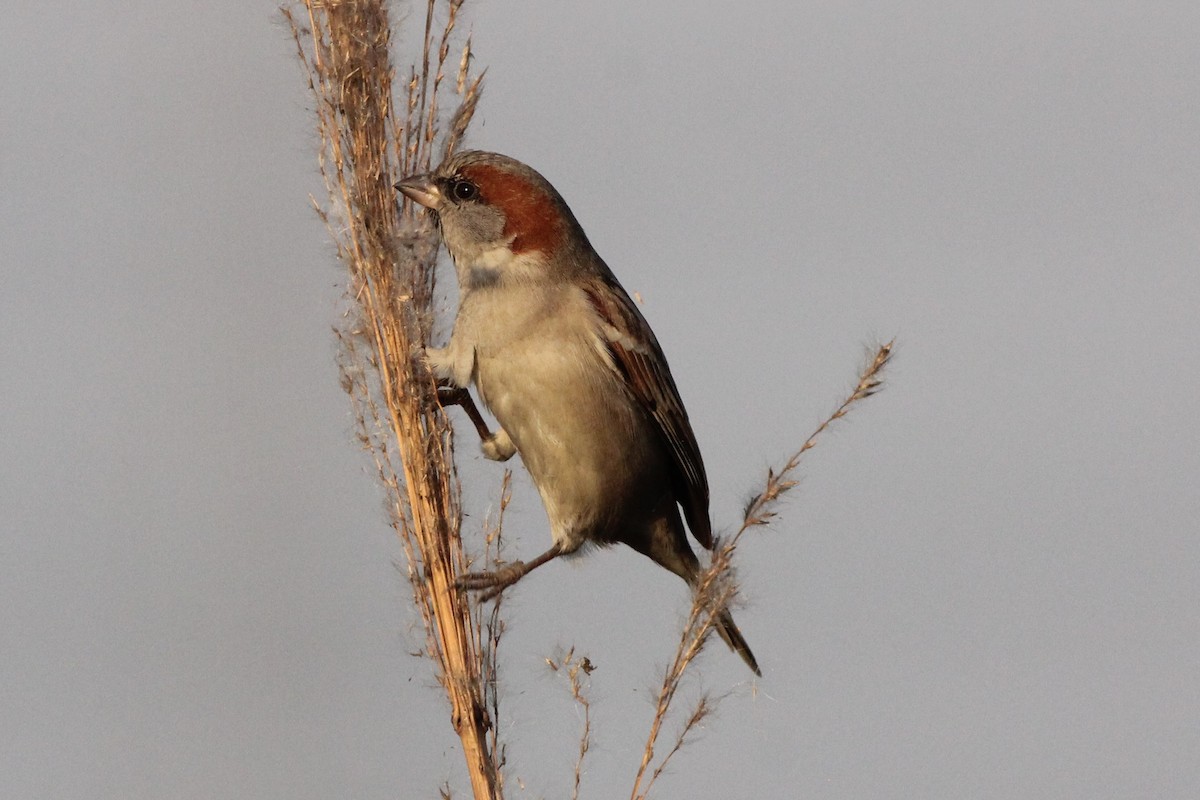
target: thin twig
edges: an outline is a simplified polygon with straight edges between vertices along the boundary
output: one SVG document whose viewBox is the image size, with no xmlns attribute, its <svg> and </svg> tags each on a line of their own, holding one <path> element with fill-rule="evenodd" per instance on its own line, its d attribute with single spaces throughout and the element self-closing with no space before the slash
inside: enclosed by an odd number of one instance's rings
<svg viewBox="0 0 1200 800">
<path fill-rule="evenodd" d="M 733 574 L 732 559 L 743 534 L 753 527 L 769 524 L 777 514 L 776 507 L 784 495 L 797 484 L 794 475 L 804 454 L 815 446 L 819 437 L 836 421 L 845 417 L 854 405 L 882 389 L 884 371 L 892 356 L 894 340 L 875 348 L 871 358 L 860 374 L 856 386 L 831 415 L 823 421 L 779 470 L 768 469 L 764 488 L 745 505 L 742 523 L 735 533 L 716 542 L 708 566 L 702 574 L 672 662 L 665 670 L 639 769 L 636 774 L 631 794 L 632 800 L 643 800 L 672 757 L 677 753 L 687 737 L 712 710 L 712 703 L 705 696 L 683 724 L 674 745 L 651 771 L 657 741 L 689 666 L 699 654 L 715 627 L 717 615 L 737 598 L 737 586 Z"/>
<path fill-rule="evenodd" d="M 584 761 L 590 747 L 591 722 L 589 701 L 586 694 L 585 683 L 595 667 L 587 656 L 576 657 L 573 646 L 558 663 L 547 657 L 546 662 L 554 672 L 564 672 L 568 680 L 573 700 L 579 705 L 583 713 L 583 720 L 578 753 L 574 769 L 574 780 L 571 800 L 578 800 L 581 784 Z"/>
</svg>

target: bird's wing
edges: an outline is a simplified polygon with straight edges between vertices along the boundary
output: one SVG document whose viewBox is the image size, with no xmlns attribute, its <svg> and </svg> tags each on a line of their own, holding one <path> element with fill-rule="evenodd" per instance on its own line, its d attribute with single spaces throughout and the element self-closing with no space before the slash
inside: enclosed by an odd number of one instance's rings
<svg viewBox="0 0 1200 800">
<path fill-rule="evenodd" d="M 633 396 L 651 417 L 673 457 L 672 484 L 693 536 L 708 550 L 713 546 L 709 512 L 709 490 L 700 451 L 687 415 L 663 353 L 651 329 L 628 295 L 610 274 L 600 274 L 586 280 L 582 288 L 600 320 L 602 341 L 607 350 L 606 364 L 616 373 Z"/>
</svg>

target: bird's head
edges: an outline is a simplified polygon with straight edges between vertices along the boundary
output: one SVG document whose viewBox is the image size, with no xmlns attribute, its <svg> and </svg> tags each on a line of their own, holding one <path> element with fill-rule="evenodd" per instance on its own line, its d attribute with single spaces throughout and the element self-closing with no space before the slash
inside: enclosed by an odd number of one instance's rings
<svg viewBox="0 0 1200 800">
<path fill-rule="evenodd" d="M 460 272 L 473 285 L 516 280 L 533 280 L 563 276 L 587 263 L 591 250 L 585 235 L 561 196 L 545 178 L 528 166 L 504 155 L 475 151 L 457 153 L 431 173 L 407 177 L 395 185 L 406 197 L 434 212 L 445 244 Z"/>
</svg>

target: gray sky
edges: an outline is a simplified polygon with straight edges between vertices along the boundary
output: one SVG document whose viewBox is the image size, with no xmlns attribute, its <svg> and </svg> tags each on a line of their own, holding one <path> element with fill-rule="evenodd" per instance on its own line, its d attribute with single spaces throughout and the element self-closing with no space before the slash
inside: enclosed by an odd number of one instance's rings
<svg viewBox="0 0 1200 800">
<path fill-rule="evenodd" d="M 812 451 L 784 516 L 741 548 L 742 626 L 766 672 L 760 682 L 718 644 L 702 662 L 703 685 L 726 695 L 718 715 L 659 785 L 661 797 L 1183 798 L 1200 796 L 1200 370 L 1200 101 L 1200 4 L 1174 3 L 656 3 L 566 3 L 466 4 L 488 88 L 469 144 L 527 160 L 557 185 L 624 286 L 638 293 L 668 355 L 707 460 L 717 527 L 729 527 L 768 465 L 780 463 L 853 383 L 865 342 L 900 337 L 888 388 Z M 0 318 L 0 796 L 16 798 L 430 798 L 444 779 L 466 794 L 460 754 L 426 661 L 407 655 L 421 644 L 367 457 L 357 450 L 333 358 L 343 276 L 306 196 L 318 188 L 311 102 L 273 2 L 9 4 L 0 33 L 3 287 Z M 584 781 L 585 797 L 624 797 L 637 767 L 655 685 L 688 602 L 683 585 L 634 553 L 616 549 L 541 570 L 513 591 L 503 663 L 511 798 L 568 795 L 580 716 L 543 658 L 573 645 L 591 658 L 595 738 Z M 543 512 L 522 472 L 508 527 L 520 555 L 539 553 L 549 541 Z M 472 531 L 496 495 L 500 469 L 463 447 Z"/>
</svg>

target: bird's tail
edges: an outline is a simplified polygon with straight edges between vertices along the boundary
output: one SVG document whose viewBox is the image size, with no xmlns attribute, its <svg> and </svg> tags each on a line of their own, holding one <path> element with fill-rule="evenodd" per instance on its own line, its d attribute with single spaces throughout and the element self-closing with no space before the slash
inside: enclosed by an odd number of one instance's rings
<svg viewBox="0 0 1200 800">
<path fill-rule="evenodd" d="M 721 638 L 734 652 L 738 654 L 758 677 L 762 676 L 758 663 L 749 646 L 733 619 L 728 609 L 724 608 L 718 614 L 716 620 L 716 629 Z"/>
</svg>

